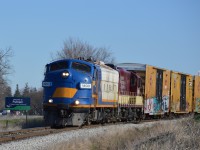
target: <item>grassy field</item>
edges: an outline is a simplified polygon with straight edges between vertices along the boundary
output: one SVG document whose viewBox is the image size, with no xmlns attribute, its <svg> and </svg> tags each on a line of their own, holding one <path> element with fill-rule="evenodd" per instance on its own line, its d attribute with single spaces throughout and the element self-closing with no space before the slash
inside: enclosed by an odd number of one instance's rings
<svg viewBox="0 0 200 150">
<path fill-rule="evenodd" d="M 133 127 L 132 129 L 118 131 L 112 130 L 108 133 L 107 131 L 105 134 L 96 136 L 94 137 L 74 139 L 70 142 L 65 142 L 57 144 L 51 150 L 60 149 L 67 149 L 76 150 L 80 149 L 95 150 L 139 150 L 169 150 L 174 149 L 179 150 L 185 149 L 194 150 L 199 149 L 200 145 L 200 126 L 199 119 L 198 117 L 194 119 L 190 118 L 181 119 L 177 121 L 162 121 L 152 126 L 141 128 L 137 128 Z"/>
<path fill-rule="evenodd" d="M 8 116 L 0 116 L 0 131 L 9 131 L 23 129 L 25 128 L 38 127 L 44 126 L 43 117 L 41 116 L 27 116 L 27 123 L 26 120 L 26 116 L 12 116 L 6 115 Z"/>
</svg>

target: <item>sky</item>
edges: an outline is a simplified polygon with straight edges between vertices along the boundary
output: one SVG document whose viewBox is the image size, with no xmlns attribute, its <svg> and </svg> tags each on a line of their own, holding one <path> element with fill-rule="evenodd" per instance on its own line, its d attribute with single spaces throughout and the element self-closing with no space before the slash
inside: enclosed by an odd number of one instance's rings
<svg viewBox="0 0 200 150">
<path fill-rule="evenodd" d="M 14 72 L 8 77 L 10 85 L 14 91 L 17 83 L 21 89 L 27 84 L 31 87 L 41 88 L 43 77 L 44 79 L 44 70 L 45 64 L 49 63 L 52 59 L 52 55 L 61 50 L 63 46 L 63 42 L 70 37 L 79 39 L 87 42 L 95 47 L 107 47 L 113 54 L 117 63 L 124 63 L 126 62 L 147 64 L 159 67 L 195 75 L 200 69 L 200 0 L 108 0 L 103 0 L 99 1 L 95 0 L 53 0 L 36 0 L 32 1 L 22 0 L 0 0 L 0 49 L 12 48 L 14 54 L 10 59 L 10 63 L 13 67 Z"/>
</svg>

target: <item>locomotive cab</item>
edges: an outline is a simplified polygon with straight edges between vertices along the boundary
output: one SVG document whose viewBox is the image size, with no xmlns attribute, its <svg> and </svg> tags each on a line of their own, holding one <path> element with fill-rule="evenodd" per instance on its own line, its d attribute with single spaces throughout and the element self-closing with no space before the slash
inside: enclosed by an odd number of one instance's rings
<svg viewBox="0 0 200 150">
<path fill-rule="evenodd" d="M 91 63 L 85 61 L 72 59 L 62 60 L 51 63 L 46 65 L 45 77 L 42 85 L 44 89 L 43 105 L 44 113 L 44 118 L 46 123 L 52 126 L 79 125 L 83 123 L 85 115 L 89 110 L 85 105 L 91 105 L 92 101 L 92 79 L 94 68 Z"/>
</svg>

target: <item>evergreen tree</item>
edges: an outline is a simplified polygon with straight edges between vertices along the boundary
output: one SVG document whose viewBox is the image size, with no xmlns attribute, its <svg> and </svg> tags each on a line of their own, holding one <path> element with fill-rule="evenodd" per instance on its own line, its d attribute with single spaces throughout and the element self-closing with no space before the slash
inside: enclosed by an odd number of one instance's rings
<svg viewBox="0 0 200 150">
<path fill-rule="evenodd" d="M 21 96 L 25 97 L 29 97 L 30 93 L 30 89 L 28 85 L 28 82 L 27 84 L 26 82 L 25 87 L 23 91 L 23 95 Z"/>
<path fill-rule="evenodd" d="M 16 86 L 15 94 L 14 92 L 14 97 L 21 97 L 21 92 L 20 94 L 18 83 Z"/>
<path fill-rule="evenodd" d="M 30 88 L 30 93 L 34 93 L 37 92 L 37 88 L 32 88 L 34 87 Z"/>
</svg>

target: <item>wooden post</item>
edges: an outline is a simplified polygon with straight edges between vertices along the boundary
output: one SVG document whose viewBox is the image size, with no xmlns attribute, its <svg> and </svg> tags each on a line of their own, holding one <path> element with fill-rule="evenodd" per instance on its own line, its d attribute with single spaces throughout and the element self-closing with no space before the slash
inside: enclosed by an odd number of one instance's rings
<svg viewBox="0 0 200 150">
<path fill-rule="evenodd" d="M 6 128 L 8 128 L 8 120 L 6 120 Z"/>
<path fill-rule="evenodd" d="M 28 126 L 27 121 L 28 123 L 27 118 L 27 109 L 26 112 L 26 129 Z"/>
</svg>

